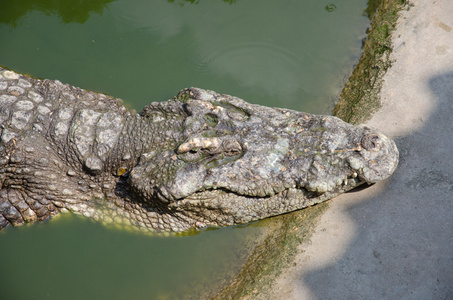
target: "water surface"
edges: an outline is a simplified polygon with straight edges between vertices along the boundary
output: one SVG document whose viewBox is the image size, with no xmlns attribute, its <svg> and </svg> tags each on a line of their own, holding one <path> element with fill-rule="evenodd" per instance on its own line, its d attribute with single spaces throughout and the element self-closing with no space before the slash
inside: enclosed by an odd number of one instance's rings
<svg viewBox="0 0 453 300">
<path fill-rule="evenodd" d="M 43 78 L 59 79 L 63 82 L 122 98 L 131 107 L 140 110 L 146 104 L 171 98 L 182 88 L 196 86 L 238 96 L 252 103 L 290 108 L 315 113 L 327 113 L 358 57 L 368 21 L 363 15 L 367 0 L 289 0 L 285 1 L 263 0 L 189 0 L 136 0 L 70 1 L 66 0 L 16 1 L 0 1 L 0 64 L 20 72 Z M 8 229 L 0 233 L 0 254 L 1 260 L 0 287 L 1 299 L 179 299 L 199 296 L 198 291 L 213 289 L 233 275 L 258 237 L 265 229 L 258 224 L 204 231 L 194 236 L 151 237 L 107 228 L 83 218 L 72 215 L 64 215 L 57 219 L 37 225 Z"/>
</svg>

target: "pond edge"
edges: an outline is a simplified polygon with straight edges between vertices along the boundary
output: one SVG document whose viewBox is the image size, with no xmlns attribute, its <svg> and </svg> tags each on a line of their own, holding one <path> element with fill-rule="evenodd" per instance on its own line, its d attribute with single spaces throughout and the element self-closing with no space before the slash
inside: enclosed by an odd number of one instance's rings
<svg viewBox="0 0 453 300">
<path fill-rule="evenodd" d="M 391 36 L 397 23 L 400 11 L 410 9 L 411 5 L 409 0 L 378 0 L 374 2 L 369 0 L 367 13 L 370 17 L 371 23 L 362 46 L 362 54 L 360 60 L 355 66 L 352 74 L 343 89 L 333 111 L 333 115 L 353 124 L 358 124 L 367 121 L 381 106 L 380 96 L 383 80 L 383 76 L 393 63 L 389 58 L 393 48 Z M 283 270 L 295 264 L 294 259 L 298 251 L 298 246 L 304 243 L 309 243 L 312 234 L 323 213 L 328 209 L 329 202 L 324 202 L 313 207 L 276 217 L 275 224 L 268 232 L 263 242 L 255 247 L 240 272 L 233 281 L 215 294 L 209 299 L 266 299 L 271 292 L 273 282 Z M 373 5 L 376 9 L 369 10 Z"/>
</svg>

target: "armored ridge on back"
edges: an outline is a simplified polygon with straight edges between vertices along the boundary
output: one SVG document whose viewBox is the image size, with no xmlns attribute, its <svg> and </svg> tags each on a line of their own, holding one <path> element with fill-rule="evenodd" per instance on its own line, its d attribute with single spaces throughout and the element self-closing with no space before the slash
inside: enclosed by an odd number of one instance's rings
<svg viewBox="0 0 453 300">
<path fill-rule="evenodd" d="M 373 183 L 391 176 L 398 163 L 398 151 L 393 141 L 382 134 L 364 125 L 354 126 L 331 116 L 318 116 L 286 109 L 271 108 L 250 104 L 238 98 L 196 88 L 184 89 L 173 99 L 163 102 L 154 102 L 144 108 L 141 114 L 130 112 L 116 99 L 51 80 L 41 80 L 0 68 L 0 228 L 20 225 L 46 219 L 60 212 L 70 211 L 108 223 L 119 223 L 145 230 L 164 231 L 181 231 L 209 226 L 224 226 L 244 223 L 297 210 L 330 199 L 363 183 Z"/>
</svg>

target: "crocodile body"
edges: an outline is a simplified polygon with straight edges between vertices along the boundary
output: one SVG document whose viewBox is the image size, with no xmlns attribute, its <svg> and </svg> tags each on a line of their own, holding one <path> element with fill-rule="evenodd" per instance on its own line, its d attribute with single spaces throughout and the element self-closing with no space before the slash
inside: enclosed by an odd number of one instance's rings
<svg viewBox="0 0 453 300">
<path fill-rule="evenodd" d="M 364 125 L 354 126 L 331 116 L 318 116 L 286 109 L 271 108 L 250 104 L 238 98 L 196 88 L 184 89 L 173 99 L 163 102 L 152 102 L 139 114 L 127 110 L 118 99 L 51 80 L 41 80 L 0 68 L 0 228 L 20 225 L 46 219 L 60 212 L 70 211 L 108 223 L 120 223 L 145 230 L 164 231 L 178 231 L 209 226 L 224 226 L 244 223 L 300 209 L 330 199 L 363 183 L 373 183 L 389 177 L 398 164 L 398 151 L 393 141 L 375 130 Z"/>
</svg>

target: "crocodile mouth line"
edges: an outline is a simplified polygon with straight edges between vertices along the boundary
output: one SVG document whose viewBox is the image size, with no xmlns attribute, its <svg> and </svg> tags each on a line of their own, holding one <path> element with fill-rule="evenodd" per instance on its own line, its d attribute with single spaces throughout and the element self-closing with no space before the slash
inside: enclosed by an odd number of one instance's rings
<svg viewBox="0 0 453 300">
<path fill-rule="evenodd" d="M 360 180 L 358 176 L 350 175 L 341 184 L 326 192 L 311 191 L 304 187 L 296 187 L 286 188 L 276 193 L 263 196 L 250 195 L 237 192 L 224 187 L 213 187 L 207 188 L 194 192 L 194 193 L 183 198 L 177 199 L 169 205 L 173 206 L 177 206 L 181 203 L 188 202 L 209 201 L 222 196 L 229 195 L 239 197 L 246 199 L 260 199 L 283 198 L 288 198 L 288 194 L 292 192 L 297 192 L 299 197 L 303 197 L 307 200 L 314 199 L 330 194 L 334 194 L 348 191 L 362 185 L 366 181 Z"/>
</svg>

